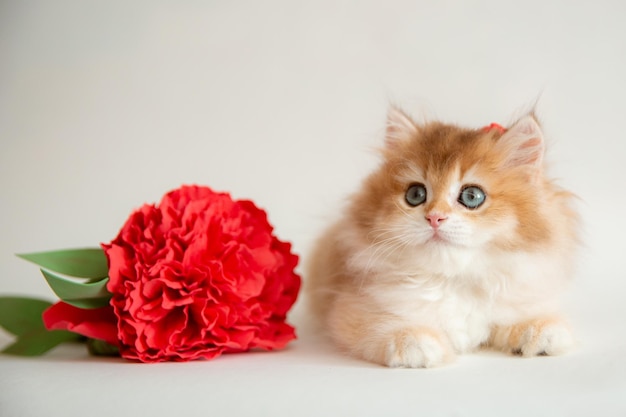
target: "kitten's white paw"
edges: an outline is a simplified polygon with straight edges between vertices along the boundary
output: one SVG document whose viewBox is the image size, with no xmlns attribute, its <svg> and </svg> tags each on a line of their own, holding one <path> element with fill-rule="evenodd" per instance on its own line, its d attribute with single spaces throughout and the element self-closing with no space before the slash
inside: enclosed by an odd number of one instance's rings
<svg viewBox="0 0 626 417">
<path fill-rule="evenodd" d="M 393 334 L 392 338 L 387 344 L 384 351 L 384 364 L 390 367 L 421 368 L 428 368 L 441 365 L 450 360 L 451 356 L 450 349 L 438 333 L 429 329 L 404 329 Z"/>
<path fill-rule="evenodd" d="M 574 344 L 574 340 L 570 328 L 565 322 L 558 318 L 542 318 L 520 323 L 509 327 L 497 327 L 492 334 L 491 341 L 492 345 L 507 351 L 520 354 L 526 357 L 541 355 L 558 355 L 563 353 L 570 349 Z"/>
<path fill-rule="evenodd" d="M 528 325 L 522 333 L 519 342 L 519 350 L 523 356 L 527 357 L 539 355 L 543 354 L 552 356 L 555 355 L 563 354 L 573 346 L 574 340 L 571 332 L 568 326 L 564 323 L 559 321 L 541 320 L 536 320 Z"/>
</svg>

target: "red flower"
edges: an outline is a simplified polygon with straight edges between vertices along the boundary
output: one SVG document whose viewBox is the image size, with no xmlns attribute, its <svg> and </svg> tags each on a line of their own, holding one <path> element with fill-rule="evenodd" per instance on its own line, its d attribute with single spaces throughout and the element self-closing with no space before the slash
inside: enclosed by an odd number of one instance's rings
<svg viewBox="0 0 626 417">
<path fill-rule="evenodd" d="M 116 318 L 111 307 L 107 306 L 95 309 L 82 309 L 71 305 L 61 301 L 53 305 L 46 309 L 42 316 L 43 322 L 47 329 L 52 330 L 67 330 L 90 338 L 102 340 L 113 345 L 117 345 Z"/>
<path fill-rule="evenodd" d="M 285 322 L 286 314 L 296 300 L 301 280 L 293 271 L 299 259 L 292 253 L 290 244 L 279 241 L 273 234 L 265 213 L 249 201 L 233 201 L 228 194 L 214 192 L 207 187 L 185 186 L 166 194 L 158 206 L 145 205 L 130 216 L 117 237 L 109 244 L 102 244 L 108 259 L 110 280 L 107 287 L 112 294 L 111 304 L 117 317 L 117 334 L 121 355 L 126 358 L 148 362 L 172 360 L 179 361 L 214 357 L 225 352 L 238 352 L 256 348 L 273 349 L 282 348 L 295 337 L 294 329 Z"/>
</svg>

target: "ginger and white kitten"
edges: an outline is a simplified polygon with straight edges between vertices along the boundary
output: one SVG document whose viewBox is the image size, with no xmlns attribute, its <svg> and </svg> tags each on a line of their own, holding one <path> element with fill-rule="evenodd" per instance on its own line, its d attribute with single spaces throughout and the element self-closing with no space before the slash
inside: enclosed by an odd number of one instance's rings
<svg viewBox="0 0 626 417">
<path fill-rule="evenodd" d="M 523 117 L 507 129 L 465 129 L 442 123 L 418 124 L 399 109 L 391 108 L 389 113 L 382 164 L 357 189 L 341 218 L 321 236 L 312 254 L 306 279 L 312 308 L 337 344 L 355 356 L 392 367 L 433 367 L 449 362 L 458 354 L 486 346 L 525 356 L 561 354 L 574 343 L 569 327 L 559 315 L 557 298 L 570 277 L 577 241 L 577 216 L 571 205 L 572 195 L 545 178 L 543 160 L 545 144 L 541 129 L 533 115 Z"/>
</svg>

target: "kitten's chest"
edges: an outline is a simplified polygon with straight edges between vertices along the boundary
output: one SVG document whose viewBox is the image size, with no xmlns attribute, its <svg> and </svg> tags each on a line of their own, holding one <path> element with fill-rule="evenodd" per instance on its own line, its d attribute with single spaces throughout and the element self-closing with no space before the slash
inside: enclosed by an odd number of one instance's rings
<svg viewBox="0 0 626 417">
<path fill-rule="evenodd" d="M 461 352 L 472 350 L 487 340 L 490 331 L 493 306 L 492 300 L 479 287 L 456 292 L 451 291 L 443 296 L 441 300 L 434 306 L 439 319 L 439 324 L 441 328 L 447 335 L 456 351 Z"/>
<path fill-rule="evenodd" d="M 377 293 L 377 301 L 386 307 L 384 308 L 411 326 L 425 326 L 437 329 L 445 333 L 448 337 L 456 351 L 461 352 L 470 350 L 485 342 L 489 335 L 493 305 L 492 299 L 483 288 L 466 283 L 452 283 L 440 280 L 434 280 L 429 282 L 401 284 L 395 288 Z"/>
</svg>

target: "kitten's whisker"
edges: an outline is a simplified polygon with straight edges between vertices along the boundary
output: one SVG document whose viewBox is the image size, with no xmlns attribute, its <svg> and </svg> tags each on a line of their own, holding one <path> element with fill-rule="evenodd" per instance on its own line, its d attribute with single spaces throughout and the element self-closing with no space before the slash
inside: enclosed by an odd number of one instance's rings
<svg viewBox="0 0 626 417">
<path fill-rule="evenodd" d="M 398 209 L 401 214 L 407 218 L 411 220 L 411 222 L 415 222 L 416 220 L 415 218 L 400 205 L 399 205 L 397 201 L 393 203 Z"/>
<path fill-rule="evenodd" d="M 368 239 L 371 239 L 371 244 L 378 244 L 390 238 L 385 238 L 383 237 L 390 235 L 393 237 L 406 233 L 406 227 L 402 225 L 396 225 L 392 227 L 376 229 L 372 231 L 367 234 Z"/>
<path fill-rule="evenodd" d="M 371 273 L 373 265 L 388 257 L 392 254 L 408 246 L 416 243 L 415 234 L 408 231 L 403 227 L 396 227 L 380 231 L 382 235 L 393 233 L 391 237 L 386 238 L 374 243 L 368 250 L 373 249 L 373 252 L 369 255 L 367 263 L 364 270 L 365 273 Z"/>
</svg>

